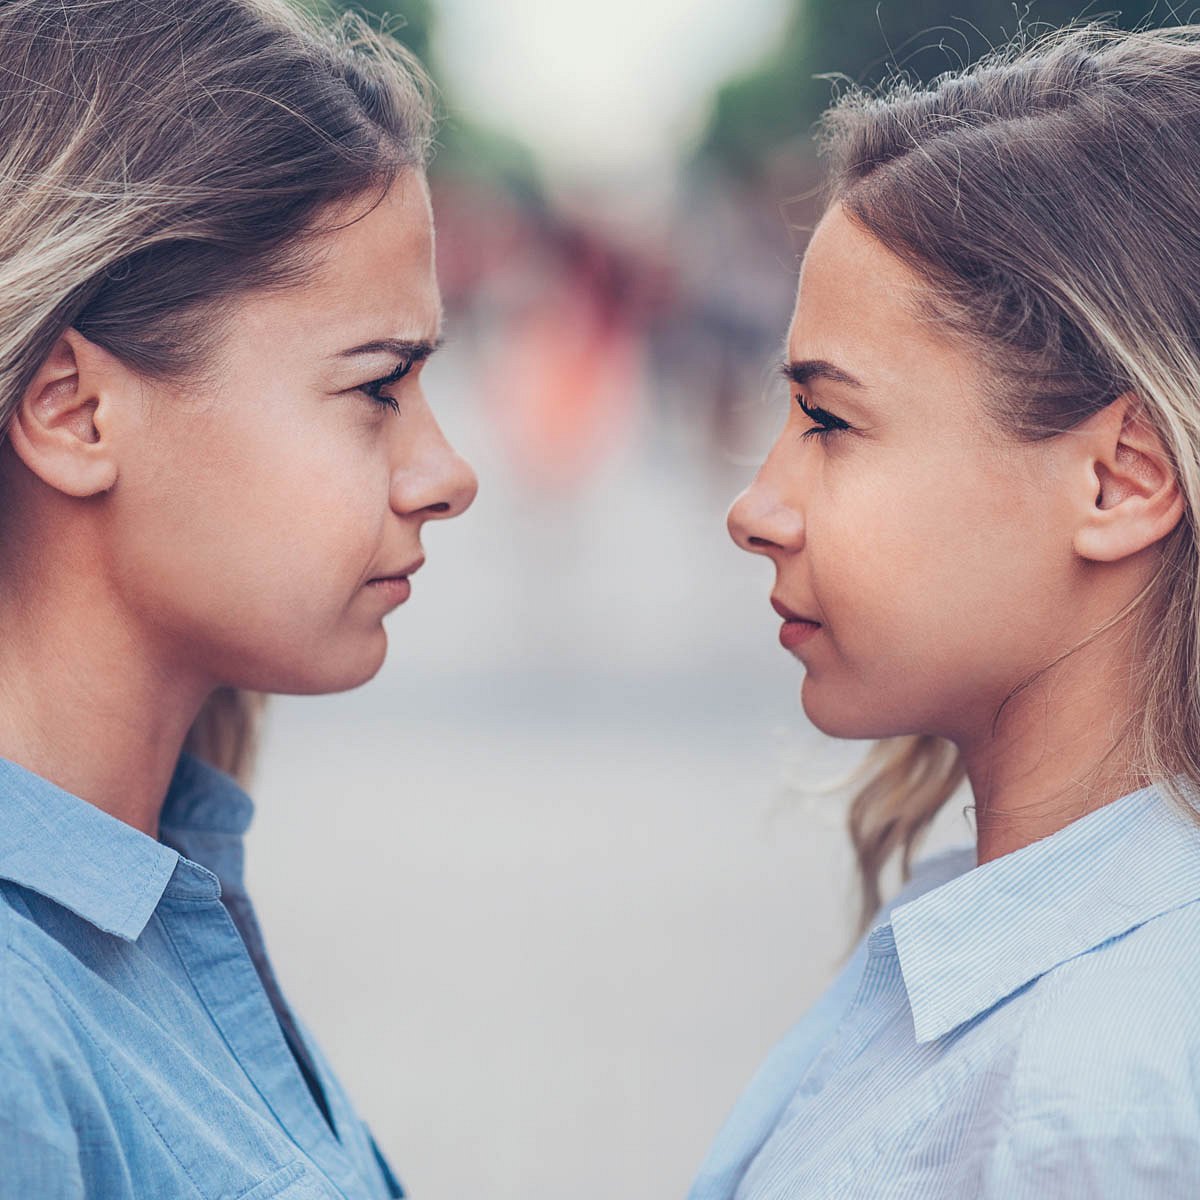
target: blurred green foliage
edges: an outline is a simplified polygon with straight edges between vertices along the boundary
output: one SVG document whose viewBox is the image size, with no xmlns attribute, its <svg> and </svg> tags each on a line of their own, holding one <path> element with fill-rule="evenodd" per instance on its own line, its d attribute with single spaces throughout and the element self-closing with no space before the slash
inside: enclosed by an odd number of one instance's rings
<svg viewBox="0 0 1200 1200">
<path fill-rule="evenodd" d="M 354 11 L 366 16 L 373 27 L 383 29 L 409 48 L 428 66 L 434 22 L 434 0 L 341 0 L 291 0 L 295 5 L 325 19 L 342 11 Z"/>
<path fill-rule="evenodd" d="M 350 0 L 334 7 L 352 10 L 364 14 L 377 29 L 381 27 L 413 51 L 424 64 L 429 65 L 433 29 L 435 20 L 433 0 Z"/>
<path fill-rule="evenodd" d="M 437 0 L 292 0 L 301 6 L 325 16 L 348 10 L 363 14 L 375 28 L 381 28 L 416 54 L 437 85 L 439 118 L 438 145 L 430 175 L 451 173 L 485 179 L 532 201 L 541 196 L 541 179 L 533 154 L 516 138 L 466 118 L 456 106 L 453 95 L 445 87 L 437 59 Z"/>
<path fill-rule="evenodd" d="M 1058 27 L 1078 18 L 1105 19 L 1126 29 L 1144 24 L 1177 25 L 1186 16 L 1166 3 L 1130 2 L 1120 11 L 1081 7 L 1081 0 L 1036 0 L 1020 6 L 1003 0 L 796 0 L 779 45 L 754 69 L 719 88 L 698 156 L 739 175 L 753 174 L 773 148 L 807 138 L 814 120 L 833 96 L 833 83 L 823 75 L 836 74 L 865 85 L 876 83 L 899 68 L 911 78 L 923 81 L 973 60 L 1023 29 Z"/>
</svg>

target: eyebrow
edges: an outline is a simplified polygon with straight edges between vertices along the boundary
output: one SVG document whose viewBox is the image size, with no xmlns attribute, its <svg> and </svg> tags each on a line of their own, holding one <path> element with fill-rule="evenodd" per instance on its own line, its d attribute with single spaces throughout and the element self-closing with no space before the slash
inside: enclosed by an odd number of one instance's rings
<svg viewBox="0 0 1200 1200">
<path fill-rule="evenodd" d="M 861 381 L 830 362 L 823 360 L 803 360 L 781 362 L 779 369 L 784 378 L 798 385 L 803 385 L 815 379 L 822 379 L 859 388 L 866 386 Z"/>
<path fill-rule="evenodd" d="M 343 351 L 336 357 L 343 358 L 351 358 L 370 354 L 389 353 L 415 363 L 427 359 L 446 342 L 443 334 L 432 340 L 411 340 L 387 338 L 374 340 Z"/>
</svg>

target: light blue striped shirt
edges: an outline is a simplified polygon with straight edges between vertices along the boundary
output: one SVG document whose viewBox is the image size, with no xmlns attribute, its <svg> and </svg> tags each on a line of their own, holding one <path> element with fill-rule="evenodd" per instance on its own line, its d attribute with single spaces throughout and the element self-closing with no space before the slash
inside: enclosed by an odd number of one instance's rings
<svg viewBox="0 0 1200 1200">
<path fill-rule="evenodd" d="M 805 1197 L 920 1198 L 1169 1200 L 1200 1197 L 1200 821 L 1172 805 L 1161 788 L 1151 787 L 1130 793 L 1032 844 L 976 867 L 974 846 L 952 848 L 922 861 L 815 1007 L 774 1049 L 721 1129 L 688 1200 L 781 1200 Z"/>
<path fill-rule="evenodd" d="M 0 1200 L 384 1200 L 404 1194 L 313 1037 L 287 1005 L 274 978 L 242 877 L 244 832 L 252 816 L 251 798 L 228 776 L 189 754 L 181 755 L 162 811 L 159 840 L 147 835 L 9 760 L 0 758 Z M 321 886 L 316 871 L 297 874 L 296 887 Z"/>
</svg>

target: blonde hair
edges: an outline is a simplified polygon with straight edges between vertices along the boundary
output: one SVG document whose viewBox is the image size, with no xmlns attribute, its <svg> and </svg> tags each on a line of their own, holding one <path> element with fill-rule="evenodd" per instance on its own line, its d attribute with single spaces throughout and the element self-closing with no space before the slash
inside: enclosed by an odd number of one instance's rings
<svg viewBox="0 0 1200 1200">
<path fill-rule="evenodd" d="M 86 0 L 6 0 L 0 10 L 0 435 L 4 436 L 30 382 L 64 329 L 74 328 L 146 376 L 161 379 L 198 375 L 222 336 L 229 300 L 252 290 L 286 288 L 305 281 L 315 262 L 308 242 L 327 206 L 377 191 L 380 197 L 398 173 L 425 167 L 434 135 L 430 84 L 416 60 L 400 45 L 350 14 L 328 25 L 277 0 Z M 223 687 L 211 695 L 184 746 L 245 781 L 250 773 L 264 696 Z"/>
<path fill-rule="evenodd" d="M 818 140 L 830 166 L 828 199 L 912 268 L 928 286 L 927 316 L 984 358 L 995 384 L 984 399 L 987 416 L 1011 439 L 1036 443 L 1069 430 L 1125 393 L 1134 393 L 1166 448 L 1185 500 L 1185 516 L 1160 545 L 1158 570 L 1150 584 L 1119 613 L 1017 687 L 1000 708 L 1068 655 L 1128 618 L 1125 634 L 1146 650 L 1134 656 L 1136 716 L 1124 731 L 1133 777 L 1160 784 L 1175 803 L 1196 815 L 1176 778 L 1200 779 L 1200 576 L 1195 535 L 1200 502 L 1200 26 L 1125 32 L 1090 23 L 1019 41 L 967 69 L 942 75 L 925 89 L 897 80 L 874 93 L 856 88 L 843 96 L 822 116 Z M 880 870 L 898 853 L 907 880 L 913 853 L 932 820 L 966 775 L 957 747 L 937 736 L 915 735 L 878 740 L 855 775 L 849 823 L 861 884 L 860 933 L 880 906 Z"/>
</svg>

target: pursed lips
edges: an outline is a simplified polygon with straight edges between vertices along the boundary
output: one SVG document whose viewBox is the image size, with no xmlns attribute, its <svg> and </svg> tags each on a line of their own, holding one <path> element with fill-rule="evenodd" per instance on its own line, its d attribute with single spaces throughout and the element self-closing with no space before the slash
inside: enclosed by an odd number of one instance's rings
<svg viewBox="0 0 1200 1200">
<path fill-rule="evenodd" d="M 821 625 L 821 622 L 794 612 L 777 597 L 772 594 L 770 602 L 776 613 L 784 620 L 790 622 L 800 622 L 817 625 Z"/>
<path fill-rule="evenodd" d="M 424 565 L 425 560 L 423 557 L 416 560 L 411 564 L 396 571 L 369 579 L 368 583 L 382 582 L 396 580 L 409 577 Z"/>
</svg>

